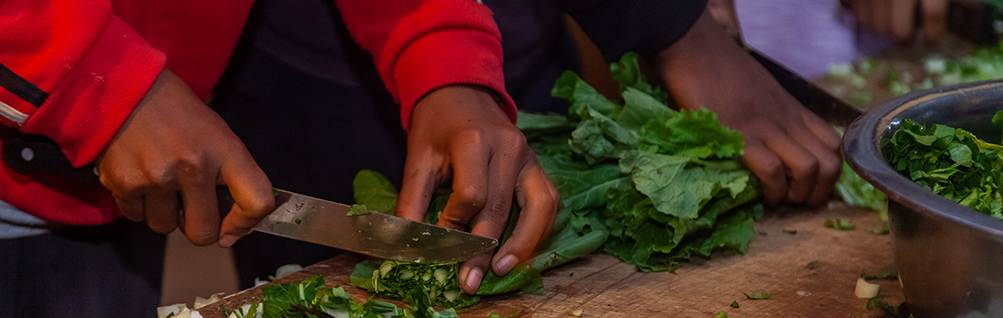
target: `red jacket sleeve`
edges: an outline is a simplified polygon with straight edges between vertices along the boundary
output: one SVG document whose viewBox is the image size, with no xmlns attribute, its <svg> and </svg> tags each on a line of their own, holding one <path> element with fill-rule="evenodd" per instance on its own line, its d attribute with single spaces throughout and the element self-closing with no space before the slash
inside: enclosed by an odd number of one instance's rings
<svg viewBox="0 0 1003 318">
<path fill-rule="evenodd" d="M 111 139 L 163 69 L 165 56 L 145 42 L 139 35 L 113 14 L 111 1 L 81 0 L 0 0 L 0 63 L 0 122 L 25 133 L 45 135 L 55 140 L 65 154 L 76 167 L 92 162 Z M 113 216 L 105 203 L 94 203 L 95 190 L 87 190 L 81 186 L 51 183 L 15 175 L 10 169 L 4 169 L 0 178 L 0 186 L 6 189 L 0 198 L 32 214 L 57 221 L 80 224 L 94 224 L 109 221 Z M 87 217 L 65 220 L 46 216 L 46 204 L 38 202 L 22 202 L 27 194 L 34 198 L 50 198 L 55 202 L 80 202 L 80 214 Z M 74 215 L 63 212 L 64 218 Z"/>
<path fill-rule="evenodd" d="M 488 7 L 473 0 L 413 0 L 403 1 L 381 0 L 336 0 L 337 5 L 352 36 L 359 44 L 373 55 L 380 74 L 388 89 L 402 106 L 401 113 L 402 124 L 405 130 L 409 129 L 411 112 L 417 100 L 434 89 L 451 84 L 470 84 L 483 86 L 493 89 L 502 99 L 501 106 L 514 123 L 516 118 L 516 105 L 505 90 L 502 63 L 501 35 Z"/>
</svg>

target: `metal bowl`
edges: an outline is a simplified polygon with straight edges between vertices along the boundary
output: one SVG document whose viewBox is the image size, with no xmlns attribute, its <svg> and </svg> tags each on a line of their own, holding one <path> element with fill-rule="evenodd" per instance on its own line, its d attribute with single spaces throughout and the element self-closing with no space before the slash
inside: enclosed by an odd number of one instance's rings
<svg viewBox="0 0 1003 318">
<path fill-rule="evenodd" d="M 909 308 L 919 317 L 1003 317 L 1003 220 L 996 219 L 942 197 L 914 183 L 891 168 L 882 155 L 880 145 L 896 131 L 901 119 L 910 119 L 930 125 L 939 124 L 966 129 L 985 141 L 1000 142 L 1001 129 L 991 124 L 991 119 L 997 111 L 1003 109 L 1003 80 L 955 85 L 910 93 L 869 111 L 854 121 L 847 129 L 843 138 L 843 149 L 846 159 L 858 174 L 889 197 L 889 217 L 896 264 Z"/>
</svg>

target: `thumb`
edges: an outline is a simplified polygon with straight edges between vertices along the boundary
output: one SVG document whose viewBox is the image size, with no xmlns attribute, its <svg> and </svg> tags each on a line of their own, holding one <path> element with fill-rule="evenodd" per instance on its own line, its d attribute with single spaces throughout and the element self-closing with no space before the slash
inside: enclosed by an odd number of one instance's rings
<svg viewBox="0 0 1003 318">
<path fill-rule="evenodd" d="M 274 211 L 275 201 L 272 190 L 272 185 L 263 172 L 248 154 L 240 157 L 234 164 L 224 164 L 221 168 L 221 176 L 224 182 L 229 188 L 235 203 L 229 213 L 224 219 L 222 223 L 219 244 L 224 247 L 229 247 L 239 238 L 250 233 L 255 226 L 270 213 Z"/>
</svg>

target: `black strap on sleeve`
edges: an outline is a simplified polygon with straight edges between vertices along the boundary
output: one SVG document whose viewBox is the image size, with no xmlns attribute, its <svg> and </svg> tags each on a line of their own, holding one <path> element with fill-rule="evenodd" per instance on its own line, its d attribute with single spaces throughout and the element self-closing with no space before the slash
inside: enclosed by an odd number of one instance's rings
<svg viewBox="0 0 1003 318">
<path fill-rule="evenodd" d="M 0 63 L 0 86 L 31 104 L 37 107 L 41 106 L 49 95 L 49 94 L 38 87 L 34 84 L 15 73 L 15 72 L 4 65 Z"/>
</svg>

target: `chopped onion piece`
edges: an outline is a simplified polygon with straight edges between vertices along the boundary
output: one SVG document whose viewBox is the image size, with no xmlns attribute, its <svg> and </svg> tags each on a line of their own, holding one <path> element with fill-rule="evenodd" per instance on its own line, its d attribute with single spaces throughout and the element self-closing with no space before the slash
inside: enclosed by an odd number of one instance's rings
<svg viewBox="0 0 1003 318">
<path fill-rule="evenodd" d="M 859 298 L 872 298 L 878 296 L 880 284 L 873 284 L 869 283 L 863 278 L 858 278 L 855 290 L 855 295 Z"/>
<path fill-rule="evenodd" d="M 288 264 L 280 267 L 276 270 L 275 279 L 284 277 L 292 273 L 302 270 L 304 268 L 298 264 Z"/>
</svg>

